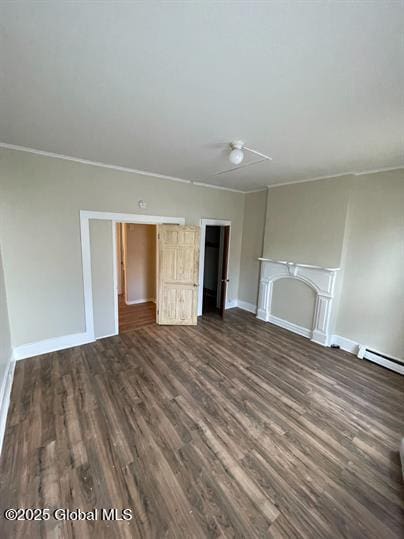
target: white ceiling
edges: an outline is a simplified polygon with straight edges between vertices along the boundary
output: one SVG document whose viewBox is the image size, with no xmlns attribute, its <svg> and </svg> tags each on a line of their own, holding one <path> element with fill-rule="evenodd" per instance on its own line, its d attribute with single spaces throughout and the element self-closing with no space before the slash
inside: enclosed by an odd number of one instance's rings
<svg viewBox="0 0 404 539">
<path fill-rule="evenodd" d="M 347 172 L 403 166 L 404 86 L 404 2 L 338 2 L 130 3 L 5 3 L 0 4 L 0 141 L 32 148 L 249 191 L 266 185 Z M 273 157 L 273 161 L 214 178 L 208 176 L 229 166 L 224 144 L 240 137 L 250 146 Z"/>
</svg>

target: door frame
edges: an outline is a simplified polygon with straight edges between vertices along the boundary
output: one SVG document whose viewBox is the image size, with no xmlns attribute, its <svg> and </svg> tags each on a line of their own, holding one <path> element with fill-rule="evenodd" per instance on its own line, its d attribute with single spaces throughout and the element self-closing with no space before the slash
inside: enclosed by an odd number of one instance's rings
<svg viewBox="0 0 404 539">
<path fill-rule="evenodd" d="M 204 271 L 205 249 L 206 226 L 229 226 L 229 244 L 227 266 L 227 274 L 226 278 L 228 278 L 229 270 L 230 251 L 231 239 L 231 220 L 210 219 L 204 218 L 200 220 L 200 247 L 199 270 L 199 279 L 198 302 L 198 316 L 202 316 L 203 302 L 203 289 Z"/>
<path fill-rule="evenodd" d="M 90 219 L 111 221 L 112 231 L 112 252 L 114 300 L 114 333 L 100 337 L 97 339 L 119 334 L 118 298 L 117 259 L 116 252 L 117 246 L 116 223 L 147 224 L 155 225 L 162 224 L 174 224 L 185 225 L 185 217 L 155 216 L 151 215 L 80 210 L 81 251 L 82 259 L 83 281 L 84 305 L 86 334 L 89 340 L 95 340 L 94 325 L 94 317 L 91 264 L 90 227 L 89 225 Z"/>
</svg>

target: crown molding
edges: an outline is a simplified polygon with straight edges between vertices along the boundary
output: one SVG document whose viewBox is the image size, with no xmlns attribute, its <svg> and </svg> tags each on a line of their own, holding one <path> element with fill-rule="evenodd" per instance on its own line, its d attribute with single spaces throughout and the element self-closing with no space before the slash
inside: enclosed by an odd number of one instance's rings
<svg viewBox="0 0 404 539">
<path fill-rule="evenodd" d="M 147 171 L 101 162 L 56 153 L 23 146 L 0 142 L 0 148 L 23 152 L 41 156 L 64 160 L 92 166 L 110 169 L 123 172 L 142 175 L 150 177 L 189 184 L 204 187 L 240 193 L 244 193 L 244 191 L 195 181 Z"/>
<path fill-rule="evenodd" d="M 164 179 L 191 184 L 191 180 L 184 179 L 157 173 L 145 171 L 128 167 L 90 160 L 42 150 L 40 150 L 28 147 L 11 144 L 0 142 L 0 147 L 2 148 L 25 152 L 37 155 L 75 162 L 83 164 L 125 172 L 132 173 Z"/>
<path fill-rule="evenodd" d="M 251 190 L 245 191 L 242 192 L 245 194 L 249 194 L 261 192 L 267 191 L 268 187 L 266 186 L 263 187 Z"/>
<path fill-rule="evenodd" d="M 225 187 L 196 181 L 191 181 L 192 184 L 198 186 L 202 187 L 206 187 L 214 189 L 224 190 L 243 194 L 246 194 L 246 191 L 243 191 L 238 189 Z"/>
<path fill-rule="evenodd" d="M 295 184 L 347 176 L 356 176 L 367 175 L 404 169 L 404 165 L 395 167 L 391 167 L 355 172 L 352 171 L 336 174 L 283 182 L 272 184 L 251 190 L 244 190 L 221 186 L 211 184 L 147 171 L 101 162 L 66 155 L 8 143 L 0 142 L 0 148 L 8 149 L 32 154 L 47 157 L 69 161 L 87 165 L 110 169 L 123 172 L 142 175 L 150 177 L 194 185 L 196 186 L 222 190 L 243 194 L 247 194 L 261 192 L 271 188 Z"/>
<path fill-rule="evenodd" d="M 403 170 L 404 169 L 404 165 L 400 165 L 402 166 L 393 167 L 389 167 L 364 171 L 356 172 L 354 174 L 355 176 L 368 175 L 375 174 L 383 172 L 387 172 L 399 170 Z"/>
<path fill-rule="evenodd" d="M 353 172 L 344 172 L 344 173 L 329 175 L 310 178 L 298 180 L 295 180 L 266 185 L 268 189 L 275 187 L 279 187 L 289 185 L 295 184 L 304 183 L 315 181 L 319 181 L 321 180 L 335 178 L 347 176 L 352 176 L 356 174 Z"/>
<path fill-rule="evenodd" d="M 348 176 L 357 176 L 374 174 L 404 169 L 404 165 L 400 166 L 394 167 L 389 167 L 377 169 L 355 172 L 352 171 L 336 174 L 316 177 L 298 180 L 295 180 L 267 185 L 267 188 L 278 187 L 282 186 L 321 180 L 341 177 Z"/>
</svg>

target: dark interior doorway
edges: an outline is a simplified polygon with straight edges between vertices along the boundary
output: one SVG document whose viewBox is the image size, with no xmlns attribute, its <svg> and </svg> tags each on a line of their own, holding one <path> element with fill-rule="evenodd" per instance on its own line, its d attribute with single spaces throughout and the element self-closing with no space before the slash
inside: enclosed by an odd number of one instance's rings
<svg viewBox="0 0 404 539">
<path fill-rule="evenodd" d="M 215 312 L 219 314 L 223 317 L 225 309 L 227 292 L 228 278 L 228 258 L 230 230 L 230 226 L 211 226 L 206 226 L 205 241 L 204 271 L 203 288 L 203 303 L 202 310 L 203 314 Z"/>
</svg>

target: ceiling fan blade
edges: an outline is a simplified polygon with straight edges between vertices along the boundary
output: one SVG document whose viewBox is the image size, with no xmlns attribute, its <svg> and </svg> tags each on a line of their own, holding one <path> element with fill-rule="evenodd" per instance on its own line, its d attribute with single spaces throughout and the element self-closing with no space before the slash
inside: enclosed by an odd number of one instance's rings
<svg viewBox="0 0 404 539">
<path fill-rule="evenodd" d="M 250 148 L 246 146 L 244 146 L 243 149 L 248 151 L 249 152 L 264 158 L 268 160 L 272 161 L 272 157 L 271 157 L 267 155 Z"/>
<path fill-rule="evenodd" d="M 206 179 L 220 175 L 232 172 L 233 171 L 243 169 L 260 163 L 266 161 L 271 158 L 266 157 L 259 160 L 248 163 L 243 165 L 220 171 L 211 175 L 203 179 Z"/>
</svg>

